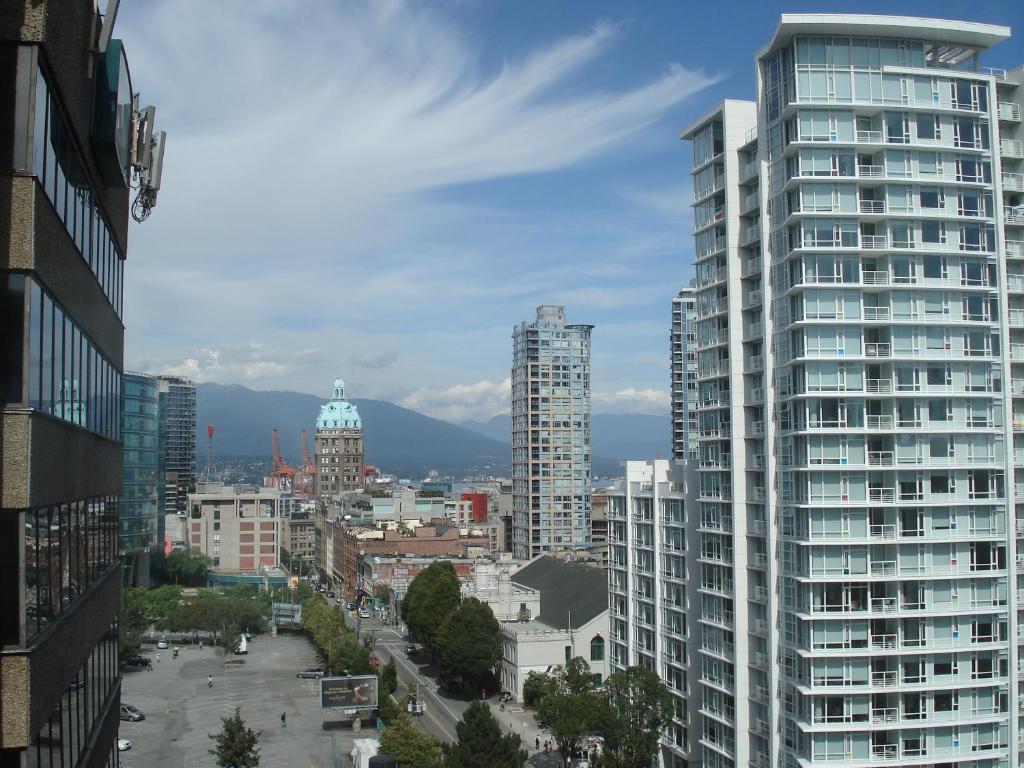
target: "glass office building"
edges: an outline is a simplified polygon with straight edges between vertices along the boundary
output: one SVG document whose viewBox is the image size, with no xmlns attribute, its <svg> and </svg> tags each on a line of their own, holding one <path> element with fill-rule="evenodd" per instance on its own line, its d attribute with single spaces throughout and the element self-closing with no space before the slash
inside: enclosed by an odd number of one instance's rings
<svg viewBox="0 0 1024 768">
<path fill-rule="evenodd" d="M 125 564 L 125 577 L 128 584 L 143 585 L 148 583 L 148 554 L 158 543 L 158 525 L 162 517 L 162 464 L 159 446 L 159 387 L 156 377 L 127 372 L 122 378 L 121 397 L 122 481 L 119 526 L 119 550 Z"/>
<path fill-rule="evenodd" d="M 1018 530 L 1024 530 L 1024 473 L 1019 488 L 1014 475 L 1024 458 L 1024 223 L 1020 107 L 1022 70 L 983 69 L 981 54 L 1010 35 L 1008 27 L 932 19 L 785 14 L 771 42 L 758 53 L 758 101 L 725 101 L 683 131 L 693 150 L 697 315 L 699 477 L 690 507 L 699 518 L 691 565 L 697 603 L 691 606 L 691 760 L 707 768 L 894 765 L 999 768 L 1020 765 Z"/>
</svg>

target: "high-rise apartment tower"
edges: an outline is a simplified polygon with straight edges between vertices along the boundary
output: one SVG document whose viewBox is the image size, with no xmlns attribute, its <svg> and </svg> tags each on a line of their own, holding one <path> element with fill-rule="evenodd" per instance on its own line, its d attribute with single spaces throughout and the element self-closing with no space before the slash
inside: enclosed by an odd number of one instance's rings
<svg viewBox="0 0 1024 768">
<path fill-rule="evenodd" d="M 122 476 L 119 513 L 119 552 L 123 559 L 125 583 L 136 586 L 149 586 L 149 553 L 157 546 L 159 531 L 162 526 L 163 462 L 160 449 L 159 388 L 156 377 L 135 373 L 125 373 L 122 378 L 121 398 Z"/>
<path fill-rule="evenodd" d="M 545 552 L 588 547 L 591 539 L 590 372 L 590 339 L 593 325 L 566 325 L 564 305 L 541 305 L 534 322 L 524 322 L 513 329 L 512 407 L 513 459 L 513 551 L 516 556 L 528 559 Z"/>
<path fill-rule="evenodd" d="M 188 508 L 188 494 L 194 492 L 196 487 L 196 466 L 195 441 L 197 412 L 196 385 L 188 379 L 174 376 L 158 376 L 160 423 L 160 440 L 164 477 L 164 513 L 185 515 Z M 163 533 L 163 513 L 160 517 L 160 537 L 162 543 Z"/>
<path fill-rule="evenodd" d="M 0 460 L 0 766 L 116 767 L 120 700 L 117 615 L 120 603 L 121 567 L 118 555 L 118 522 L 122 475 L 120 395 L 123 354 L 122 288 L 132 187 L 139 186 L 138 218 L 153 202 L 151 186 L 136 184 L 133 88 L 124 45 L 110 36 L 113 18 L 101 19 L 95 2 L 9 0 L 0 16 Z"/>
<path fill-rule="evenodd" d="M 683 131 L 693 150 L 697 312 L 699 480 L 689 510 L 700 517 L 690 561 L 699 599 L 691 607 L 691 755 L 704 768 L 892 765 L 997 768 L 1021 765 L 1020 712 L 1018 531 L 1024 533 L 1024 474 L 1018 487 L 1014 471 L 1024 463 L 1024 268 L 1020 104 L 1022 72 L 984 69 L 979 56 L 1011 33 L 1007 27 L 967 22 L 880 16 L 787 14 L 758 56 L 757 102 L 723 102 Z"/>
<path fill-rule="evenodd" d="M 671 405 L 672 457 L 678 460 L 695 460 L 698 454 L 697 433 L 697 389 L 696 318 L 696 295 L 693 288 L 683 288 L 673 297 L 670 340 L 671 366 Z"/>
</svg>

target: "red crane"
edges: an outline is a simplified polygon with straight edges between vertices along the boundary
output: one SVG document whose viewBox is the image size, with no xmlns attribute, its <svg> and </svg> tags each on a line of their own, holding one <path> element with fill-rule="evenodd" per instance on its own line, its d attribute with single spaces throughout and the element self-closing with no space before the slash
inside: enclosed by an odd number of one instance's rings
<svg viewBox="0 0 1024 768">
<path fill-rule="evenodd" d="M 285 463 L 280 451 L 280 443 L 279 430 L 275 427 L 272 431 L 273 469 L 270 477 L 272 487 L 290 490 L 296 473 L 296 470 Z"/>
</svg>

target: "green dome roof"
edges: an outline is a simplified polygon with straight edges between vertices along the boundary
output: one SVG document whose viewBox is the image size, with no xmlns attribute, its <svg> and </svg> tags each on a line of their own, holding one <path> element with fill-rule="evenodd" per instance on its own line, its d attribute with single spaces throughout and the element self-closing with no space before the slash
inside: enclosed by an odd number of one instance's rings
<svg viewBox="0 0 1024 768">
<path fill-rule="evenodd" d="M 332 399 L 322 405 L 317 422 L 317 429 L 361 429 L 361 420 L 356 406 L 345 399 L 345 385 L 343 379 L 337 378 L 334 383 Z"/>
</svg>

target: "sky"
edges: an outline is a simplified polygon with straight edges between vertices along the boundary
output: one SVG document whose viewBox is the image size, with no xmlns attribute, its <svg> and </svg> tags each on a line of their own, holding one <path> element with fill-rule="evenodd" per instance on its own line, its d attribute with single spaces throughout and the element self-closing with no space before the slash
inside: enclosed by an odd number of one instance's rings
<svg viewBox="0 0 1024 768">
<path fill-rule="evenodd" d="M 822 2 L 801 4 L 504 0 L 418 1 L 128 0 L 122 3 L 114 34 L 124 39 L 135 91 L 157 110 L 158 128 L 168 132 L 162 187 L 150 220 L 131 228 L 125 283 L 126 369 L 183 375 L 195 380 L 329 395 L 334 377 L 344 377 L 350 397 L 384 399 L 449 421 L 482 420 L 510 410 L 511 331 L 542 303 L 566 304 L 568 322 L 594 324 L 591 370 L 593 412 L 669 414 L 669 312 L 672 297 L 693 275 L 688 144 L 679 140 L 680 129 L 724 98 L 755 98 L 754 52 L 772 37 L 780 12 L 891 13 L 1008 24 L 1021 34 L 987 53 L 982 64 L 1009 68 L 1024 63 L 1024 2 Z"/>
</svg>

